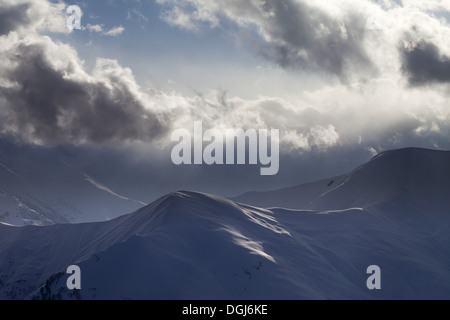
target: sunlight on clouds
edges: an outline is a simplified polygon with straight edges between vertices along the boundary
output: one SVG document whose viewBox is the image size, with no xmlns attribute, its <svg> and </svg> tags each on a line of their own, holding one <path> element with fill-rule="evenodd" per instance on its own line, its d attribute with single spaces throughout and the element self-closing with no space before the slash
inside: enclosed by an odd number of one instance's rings
<svg viewBox="0 0 450 320">
<path fill-rule="evenodd" d="M 325 151 L 331 148 L 356 144 L 369 150 L 375 146 L 392 143 L 413 144 L 417 139 L 428 138 L 445 143 L 450 123 L 450 112 L 448 108 L 448 82 L 432 69 L 413 69 L 408 64 L 409 53 L 421 54 L 439 66 L 447 66 L 450 49 L 450 24 L 432 14 L 429 10 L 447 10 L 448 6 L 436 0 L 425 5 L 410 3 L 401 6 L 391 1 L 384 1 L 379 5 L 371 1 L 338 0 L 313 2 L 296 0 L 278 1 L 248 1 L 238 0 L 222 2 L 206 0 L 157 0 L 161 7 L 161 18 L 170 25 L 195 32 L 203 28 L 218 28 L 226 23 L 233 23 L 240 31 L 245 30 L 259 53 L 269 64 L 257 70 L 266 83 L 263 88 L 281 86 L 283 78 L 290 88 L 288 95 L 269 94 L 255 85 L 242 82 L 242 91 L 258 92 L 246 98 L 203 85 L 200 91 L 181 93 L 175 89 L 168 91 L 142 87 L 135 78 L 134 71 L 115 60 L 99 57 L 92 71 L 87 70 L 74 47 L 40 34 L 41 31 L 66 32 L 63 3 L 53 4 L 43 0 L 36 2 L 21 0 L 29 9 L 24 16 L 17 10 L 20 23 L 13 22 L 6 26 L 0 39 L 2 58 L 0 62 L 0 92 L 3 96 L 0 107 L 3 117 L 2 130 L 39 143 L 105 143 L 134 141 L 158 144 L 164 147 L 171 143 L 167 133 L 176 128 L 192 128 L 193 121 L 202 121 L 207 127 L 220 129 L 235 128 L 263 128 L 280 130 L 282 151 Z M 106 31 L 102 24 L 87 24 L 85 30 L 105 35 L 116 36 L 124 33 L 125 27 L 119 26 Z M 32 99 L 23 90 L 25 83 L 35 85 L 34 92 L 41 92 L 48 108 L 34 106 Z M 237 83 L 242 80 L 237 69 L 224 75 Z M 410 81 L 418 75 L 426 78 L 413 88 Z M 105 118 L 105 125 L 99 126 L 93 119 L 100 115 Z M 55 121 L 41 121 L 50 109 Z M 12 1 L 5 1 L 7 9 L 16 12 Z M 424 42 L 431 50 L 417 51 Z M 308 87 L 308 79 L 314 79 L 314 88 Z M 209 68 L 206 62 L 202 69 L 205 74 Z M 119 120 L 107 117 L 112 112 Z M 190 74 L 199 69 L 186 69 Z M 62 94 L 54 93 L 56 87 Z M 372 16 L 372 24 L 366 24 Z M 248 50 L 244 45 L 239 50 Z M 48 83 L 38 81 L 45 78 Z"/>
</svg>

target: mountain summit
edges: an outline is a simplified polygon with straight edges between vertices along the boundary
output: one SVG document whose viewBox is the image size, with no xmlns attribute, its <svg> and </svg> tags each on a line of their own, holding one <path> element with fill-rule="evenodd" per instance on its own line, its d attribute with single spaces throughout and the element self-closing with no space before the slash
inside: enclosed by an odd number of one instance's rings
<svg viewBox="0 0 450 320">
<path fill-rule="evenodd" d="M 413 148 L 383 152 L 349 174 L 324 180 L 317 182 L 274 191 L 248 193 L 232 199 L 235 201 L 263 207 L 281 207 L 295 209 L 332 210 L 358 207 L 386 213 L 397 214 L 408 212 L 412 214 L 446 214 L 450 205 L 450 152 Z"/>
</svg>

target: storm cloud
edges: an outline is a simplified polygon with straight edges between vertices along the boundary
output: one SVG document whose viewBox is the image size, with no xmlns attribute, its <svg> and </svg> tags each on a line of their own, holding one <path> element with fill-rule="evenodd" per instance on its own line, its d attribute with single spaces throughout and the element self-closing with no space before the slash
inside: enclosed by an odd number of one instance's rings
<svg viewBox="0 0 450 320">
<path fill-rule="evenodd" d="M 130 86 L 130 73 L 112 61 L 98 60 L 94 78 L 82 73 L 76 61 L 67 60 L 65 65 L 57 67 L 50 62 L 51 56 L 47 47 L 54 45 L 47 39 L 30 44 L 21 43 L 9 52 L 8 56 L 13 67 L 4 71 L 4 75 L 12 85 L 8 86 L 0 86 L 0 95 L 4 100 L 1 110 L 3 130 L 16 134 L 38 143 L 57 143 L 64 142 L 97 144 L 108 142 L 130 140 L 140 140 L 149 141 L 163 133 L 165 129 L 161 118 L 153 112 L 145 108 L 144 104 Z"/>
<path fill-rule="evenodd" d="M 349 66 L 371 69 L 372 65 L 363 45 L 366 31 L 366 19 L 356 13 L 349 12 L 339 16 L 333 16 L 321 8 L 305 1 L 291 0 L 281 1 L 277 0 L 255 1 L 240 0 L 234 1 L 225 1 L 195 0 L 158 0 L 159 3 L 164 4 L 166 8 L 162 18 L 171 24 L 190 30 L 195 30 L 197 24 L 207 24 L 215 28 L 223 17 L 238 25 L 240 29 L 246 31 L 239 36 L 250 37 L 254 29 L 260 37 L 252 39 L 254 50 L 264 57 L 284 68 L 300 68 L 323 71 L 345 78 Z"/>
<path fill-rule="evenodd" d="M 450 57 L 447 56 L 440 53 L 439 47 L 433 43 L 426 41 L 422 41 L 410 47 L 406 47 L 402 46 L 401 50 L 403 63 L 402 69 L 408 78 L 409 83 L 413 86 L 420 86 L 435 83 L 450 83 Z"/>
<path fill-rule="evenodd" d="M 310 70 L 297 78 L 298 72 L 289 73 L 293 90 L 287 95 L 270 94 L 261 89 L 256 96 L 244 97 L 206 86 L 191 95 L 177 91 L 156 90 L 148 83 L 149 88 L 141 88 L 131 69 L 124 67 L 115 60 L 99 58 L 93 70 L 87 69 L 74 46 L 57 41 L 52 33 L 39 31 L 58 25 L 45 22 L 57 19 L 62 26 L 66 16 L 64 11 L 45 0 L 6 2 L 10 12 L 17 12 L 3 28 L 5 34 L 0 39 L 0 132 L 36 144 L 118 144 L 130 141 L 170 145 L 170 131 L 180 128 L 191 130 L 194 121 L 202 121 L 208 128 L 280 128 L 281 149 L 288 153 L 324 152 L 328 149 L 357 144 L 364 149 L 382 150 L 388 146 L 401 146 L 425 139 L 437 147 L 447 146 L 450 117 L 447 105 L 448 98 L 430 86 L 426 88 L 410 88 L 398 80 L 408 79 L 410 83 L 448 83 L 448 46 L 442 41 L 450 30 L 447 24 L 436 18 L 396 4 L 381 7 L 369 1 L 337 0 L 333 1 L 275 0 L 255 1 L 157 0 L 161 6 L 161 17 L 171 25 L 195 32 L 203 27 L 212 28 L 218 34 L 224 31 L 271 62 L 265 71 L 272 85 L 283 86 L 271 77 L 273 63 L 283 79 L 286 70 Z M 413 25 L 424 32 L 417 36 L 427 39 L 424 44 L 400 50 L 397 43 Z M 376 10 L 377 28 L 368 30 L 366 9 Z M 246 90 L 254 84 L 242 81 L 239 71 L 229 76 Z M 186 73 L 198 73 L 198 79 L 205 76 L 200 70 L 210 70 L 205 58 L 205 69 L 185 68 Z M 96 35 L 83 30 L 78 34 L 91 44 Z M 318 73 L 314 86 L 304 85 Z M 159 63 L 144 58 L 142 66 Z M 30 6 L 26 11 L 15 8 L 16 4 Z M 125 63 L 128 53 L 124 50 L 121 63 Z M 331 74 L 343 81 L 321 76 Z M 136 72 L 146 72 L 139 69 L 139 64 L 134 64 Z M 366 70 L 378 71 L 368 77 Z M 172 64 L 168 57 L 163 63 Z M 199 45 L 195 50 L 205 50 Z"/>
<path fill-rule="evenodd" d="M 53 40 L 49 36 L 39 35 L 41 30 L 53 32 L 71 32 L 65 26 L 64 3 L 54 4 L 44 0 L 11 2 L 1 0 L 0 6 L 0 50 L 0 132 L 31 143 L 44 144 L 70 143 L 77 144 L 98 144 L 131 141 L 152 141 L 162 135 L 167 129 L 165 125 L 164 114 L 156 111 L 146 103 L 148 99 L 137 84 L 130 69 L 121 67 L 116 60 L 98 59 L 95 68 L 90 73 L 86 71 L 82 60 L 71 46 Z"/>
<path fill-rule="evenodd" d="M 9 6 L 4 3 L 0 3 L 0 35 L 6 35 L 10 32 L 15 30 L 20 27 L 31 23 L 31 20 L 27 13 L 28 9 L 32 6 L 28 3 L 23 3 Z"/>
<path fill-rule="evenodd" d="M 46 31 L 63 33 L 67 33 L 71 32 L 66 27 L 66 21 L 65 17 L 62 13 L 66 6 L 65 3 L 60 1 L 55 3 L 44 0 L 0 0 L 0 35 L 7 35 L 11 32 L 16 32 L 21 34 L 32 33 L 39 31 Z"/>
</svg>

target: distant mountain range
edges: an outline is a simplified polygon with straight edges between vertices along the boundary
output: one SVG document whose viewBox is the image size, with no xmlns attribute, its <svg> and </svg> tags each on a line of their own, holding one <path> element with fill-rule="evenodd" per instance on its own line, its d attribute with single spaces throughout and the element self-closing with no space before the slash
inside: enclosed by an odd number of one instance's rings
<svg viewBox="0 0 450 320">
<path fill-rule="evenodd" d="M 96 222 L 114 218 L 132 212 L 147 204 L 141 201 L 129 198 L 110 187 L 103 184 L 95 178 L 82 170 L 77 163 L 77 156 L 64 148 L 36 148 L 29 146 L 17 146 L 0 139 L 0 222 L 16 226 L 33 225 L 41 226 L 62 223 Z"/>
<path fill-rule="evenodd" d="M 379 154 L 370 161 L 348 174 L 316 182 L 278 190 L 265 192 L 251 192 L 232 199 L 234 201 L 267 208 L 272 207 L 281 207 L 295 209 L 328 210 L 340 210 L 348 208 L 363 208 L 370 211 L 393 215 L 424 217 L 450 216 L 450 152 L 413 148 L 390 151 Z"/>
<path fill-rule="evenodd" d="M 450 299 L 450 153 L 419 149 L 403 149 L 384 153 L 347 175 L 282 190 L 259 193 L 249 193 L 232 200 L 205 194 L 183 191 L 170 194 L 130 214 L 106 222 L 17 227 L 0 224 L 0 299 L 282 299 Z M 74 263 L 82 269 L 82 290 L 72 292 L 66 288 L 66 268 Z M 371 290 L 366 287 L 367 266 L 376 265 L 381 268 L 382 290 Z"/>
</svg>

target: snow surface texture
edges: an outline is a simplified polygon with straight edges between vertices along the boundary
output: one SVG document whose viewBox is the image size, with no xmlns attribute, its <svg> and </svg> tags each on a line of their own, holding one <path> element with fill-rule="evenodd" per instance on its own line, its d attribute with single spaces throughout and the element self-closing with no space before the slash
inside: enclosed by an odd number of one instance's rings
<svg viewBox="0 0 450 320">
<path fill-rule="evenodd" d="M 450 299 L 450 173 L 450 153 L 416 149 L 406 149 L 382 154 L 349 175 L 279 192 L 261 194 L 261 201 L 273 200 L 274 207 L 283 207 L 283 200 L 289 201 L 285 208 L 261 209 L 215 196 L 190 192 L 172 193 L 133 213 L 110 221 L 84 224 L 62 224 L 40 227 L 35 226 L 15 227 L 0 224 L 0 299 L 303 299 Z M 82 290 L 70 292 L 66 287 L 66 267 L 75 263 L 82 269 Z M 371 291 L 366 288 L 367 268 L 370 264 L 380 266 L 382 273 L 382 289 Z M 298 194 L 301 206 L 292 208 Z M 311 195 L 309 201 L 301 195 L 305 192 Z M 259 199 L 252 194 L 254 202 Z"/>
</svg>

